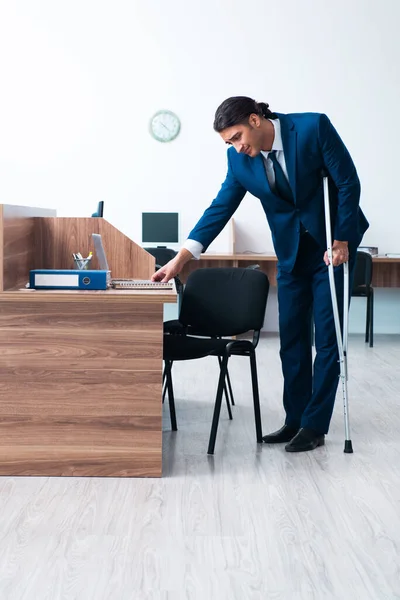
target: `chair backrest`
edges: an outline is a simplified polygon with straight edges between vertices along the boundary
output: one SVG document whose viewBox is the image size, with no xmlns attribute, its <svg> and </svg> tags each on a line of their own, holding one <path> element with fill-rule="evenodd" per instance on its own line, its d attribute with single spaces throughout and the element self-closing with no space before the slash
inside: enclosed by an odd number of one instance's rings
<svg viewBox="0 0 400 600">
<path fill-rule="evenodd" d="M 206 268 L 194 270 L 189 276 L 183 294 L 181 309 L 179 319 L 183 325 L 190 326 L 204 335 L 211 336 L 224 336 L 237 335 L 251 330 L 259 331 L 263 325 L 269 289 L 269 281 L 266 274 L 258 270 L 232 267 L 234 268 Z"/>
<path fill-rule="evenodd" d="M 371 286 L 372 278 L 372 268 L 373 270 L 372 256 L 367 252 L 357 251 L 356 260 L 353 279 L 353 286 L 352 290 L 355 291 L 362 286 L 368 288 Z"/>
<path fill-rule="evenodd" d="M 143 249 L 156 258 L 156 264 L 161 267 L 168 263 L 172 259 L 176 256 L 177 252 L 171 248 L 151 247 L 147 247 Z"/>
</svg>

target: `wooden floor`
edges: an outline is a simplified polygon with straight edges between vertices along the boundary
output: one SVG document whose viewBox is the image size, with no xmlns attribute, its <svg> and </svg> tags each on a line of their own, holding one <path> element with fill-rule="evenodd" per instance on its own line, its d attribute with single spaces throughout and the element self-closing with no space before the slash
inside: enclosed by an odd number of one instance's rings
<svg viewBox="0 0 400 600">
<path fill-rule="evenodd" d="M 251 403 L 249 370 L 246 359 L 233 357 L 230 369 L 237 403 L 231 423 L 223 409 L 215 456 L 209 458 L 206 453 L 217 374 L 216 358 L 174 365 L 179 432 L 169 431 L 169 415 L 164 406 L 164 479 L 0 478 L 0 600 L 266 600 L 400 600 L 400 337 L 376 336 L 374 350 L 365 346 L 361 337 L 350 338 L 350 394 L 354 455 L 344 455 L 342 406 L 339 398 L 326 445 L 311 453 L 287 454 L 281 446 L 256 445 Z M 260 343 L 258 359 L 264 433 L 282 425 L 281 378 L 277 337 L 266 336 Z"/>
</svg>

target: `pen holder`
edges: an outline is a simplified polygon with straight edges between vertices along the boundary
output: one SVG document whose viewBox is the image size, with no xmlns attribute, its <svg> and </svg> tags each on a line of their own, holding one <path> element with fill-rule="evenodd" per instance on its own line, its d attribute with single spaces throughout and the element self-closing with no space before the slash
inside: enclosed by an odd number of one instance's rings
<svg viewBox="0 0 400 600">
<path fill-rule="evenodd" d="M 90 257 L 83 259 L 79 259 L 75 258 L 74 261 L 75 268 L 78 270 L 86 270 L 90 268 L 91 256 Z"/>
</svg>

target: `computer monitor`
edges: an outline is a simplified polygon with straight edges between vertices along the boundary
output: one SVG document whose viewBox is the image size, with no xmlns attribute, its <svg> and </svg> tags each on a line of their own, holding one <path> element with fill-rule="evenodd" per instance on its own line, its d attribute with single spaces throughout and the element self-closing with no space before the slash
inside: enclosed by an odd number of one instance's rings
<svg viewBox="0 0 400 600">
<path fill-rule="evenodd" d="M 99 201 L 97 209 L 97 211 L 92 214 L 92 217 L 103 217 L 104 205 L 104 201 Z"/>
<path fill-rule="evenodd" d="M 148 244 L 164 245 L 179 242 L 178 213 L 166 212 L 147 212 L 142 214 L 142 242 Z"/>
</svg>

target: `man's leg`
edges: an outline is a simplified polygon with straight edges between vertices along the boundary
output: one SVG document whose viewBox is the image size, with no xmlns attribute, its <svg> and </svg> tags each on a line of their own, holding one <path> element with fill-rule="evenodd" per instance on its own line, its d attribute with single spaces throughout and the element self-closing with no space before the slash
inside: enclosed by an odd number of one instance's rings
<svg viewBox="0 0 400 600">
<path fill-rule="evenodd" d="M 328 268 L 323 264 L 315 271 L 312 284 L 314 313 L 316 357 L 314 363 L 313 386 L 311 399 L 304 411 L 301 421 L 301 426 L 312 430 L 323 435 L 328 432 L 330 422 L 333 410 L 339 378 L 340 368 L 338 360 L 338 352 L 330 289 L 328 272 Z M 344 287 L 343 268 L 342 265 L 334 269 L 338 307 L 341 324 L 343 317 L 343 291 Z M 354 269 L 356 252 L 350 252 L 349 270 L 350 274 L 350 290 Z"/>
<path fill-rule="evenodd" d="M 312 356 L 311 333 L 311 315 L 312 293 L 311 278 L 295 271 L 291 273 L 280 272 L 277 279 L 278 289 L 279 319 L 280 340 L 281 344 L 280 354 L 284 379 L 283 403 L 286 414 L 285 424 L 290 427 L 299 428 L 301 424 L 301 418 L 304 410 L 310 400 L 312 392 Z"/>
</svg>

